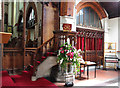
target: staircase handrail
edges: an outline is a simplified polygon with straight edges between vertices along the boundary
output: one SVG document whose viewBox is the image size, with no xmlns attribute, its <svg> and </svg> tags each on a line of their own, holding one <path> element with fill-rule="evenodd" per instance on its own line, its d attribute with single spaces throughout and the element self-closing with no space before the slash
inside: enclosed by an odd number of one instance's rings
<svg viewBox="0 0 120 88">
<path fill-rule="evenodd" d="M 54 39 L 54 36 L 52 37 L 48 40 L 43 43 L 43 44 L 36 48 L 38 49 L 35 50 L 35 54 L 37 54 L 38 50 L 43 47 L 43 46 L 49 42 L 53 39 Z"/>
<path fill-rule="evenodd" d="M 34 55 L 33 56 L 33 75 L 35 75 L 36 67 L 37 64 L 36 63 L 37 59 L 36 59 L 38 51 L 47 44 L 54 39 L 54 36 L 52 37 L 48 40 L 43 43 L 43 44 L 38 47 L 37 48 L 34 52 L 33 50 Z M 45 51 L 45 53 L 46 53 L 46 52 Z"/>
</svg>

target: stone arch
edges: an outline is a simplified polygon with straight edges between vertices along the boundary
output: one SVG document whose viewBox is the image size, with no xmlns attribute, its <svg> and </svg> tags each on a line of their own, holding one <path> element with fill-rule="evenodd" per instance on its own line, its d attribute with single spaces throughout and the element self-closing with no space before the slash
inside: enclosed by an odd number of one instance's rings
<svg viewBox="0 0 120 88">
<path fill-rule="evenodd" d="M 34 2 L 29 2 L 29 4 L 27 8 L 26 19 L 26 21 L 29 19 L 30 13 L 32 9 L 34 9 L 35 21 L 36 24 L 37 22 L 37 10 L 36 6 Z"/>
<path fill-rule="evenodd" d="M 20 24 L 23 17 L 23 12 L 24 11 L 20 10 L 19 11 L 18 21 L 17 24 L 14 25 L 17 26 L 17 30 L 18 32 L 22 32 L 23 30 L 23 28 L 19 29 Z"/>
<path fill-rule="evenodd" d="M 23 11 L 21 9 L 18 17 L 18 24 L 19 24 L 23 17 Z"/>
<path fill-rule="evenodd" d="M 86 0 L 82 0 L 82 1 L 78 3 L 76 7 L 77 11 L 77 13 L 83 8 L 87 7 L 91 7 L 98 15 L 100 19 L 104 18 L 108 17 L 107 16 L 104 10 L 99 3 L 94 0 L 95 1 L 91 0 L 93 1 L 89 0 L 85 1 Z"/>
</svg>

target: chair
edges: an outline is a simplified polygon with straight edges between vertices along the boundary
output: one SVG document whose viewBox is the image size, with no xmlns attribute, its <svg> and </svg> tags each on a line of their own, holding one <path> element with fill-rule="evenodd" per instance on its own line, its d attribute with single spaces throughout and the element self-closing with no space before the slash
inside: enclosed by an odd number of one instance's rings
<svg viewBox="0 0 120 88">
<path fill-rule="evenodd" d="M 97 61 L 96 62 L 98 67 L 99 65 L 99 69 L 101 65 L 101 61 L 103 61 L 103 56 L 97 56 Z"/>
</svg>

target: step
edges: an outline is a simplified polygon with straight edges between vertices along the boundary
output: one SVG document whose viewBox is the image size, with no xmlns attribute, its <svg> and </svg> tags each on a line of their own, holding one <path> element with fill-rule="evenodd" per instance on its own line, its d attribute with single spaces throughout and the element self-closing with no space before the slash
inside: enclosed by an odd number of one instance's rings
<svg viewBox="0 0 120 88">
<path fill-rule="evenodd" d="M 2 74 L 2 86 L 14 86 L 15 84 L 14 85 L 14 80 L 10 77 L 7 71 L 1 71 L 0 74 Z"/>
</svg>

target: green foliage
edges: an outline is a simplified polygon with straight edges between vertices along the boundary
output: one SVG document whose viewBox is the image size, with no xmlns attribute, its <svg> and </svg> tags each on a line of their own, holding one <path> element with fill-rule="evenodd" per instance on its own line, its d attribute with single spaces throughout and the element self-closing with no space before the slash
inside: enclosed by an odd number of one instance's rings
<svg viewBox="0 0 120 88">
<path fill-rule="evenodd" d="M 71 62 L 72 62 L 73 65 L 77 64 L 75 65 L 79 66 L 79 63 L 77 59 L 79 56 L 77 50 L 73 45 L 72 47 L 70 43 L 69 45 L 67 42 L 65 44 L 61 45 L 60 49 L 58 51 L 58 56 L 57 54 L 58 57 L 57 62 L 62 66 L 60 67 L 64 67 L 62 68 L 66 67 L 66 63 Z"/>
</svg>

